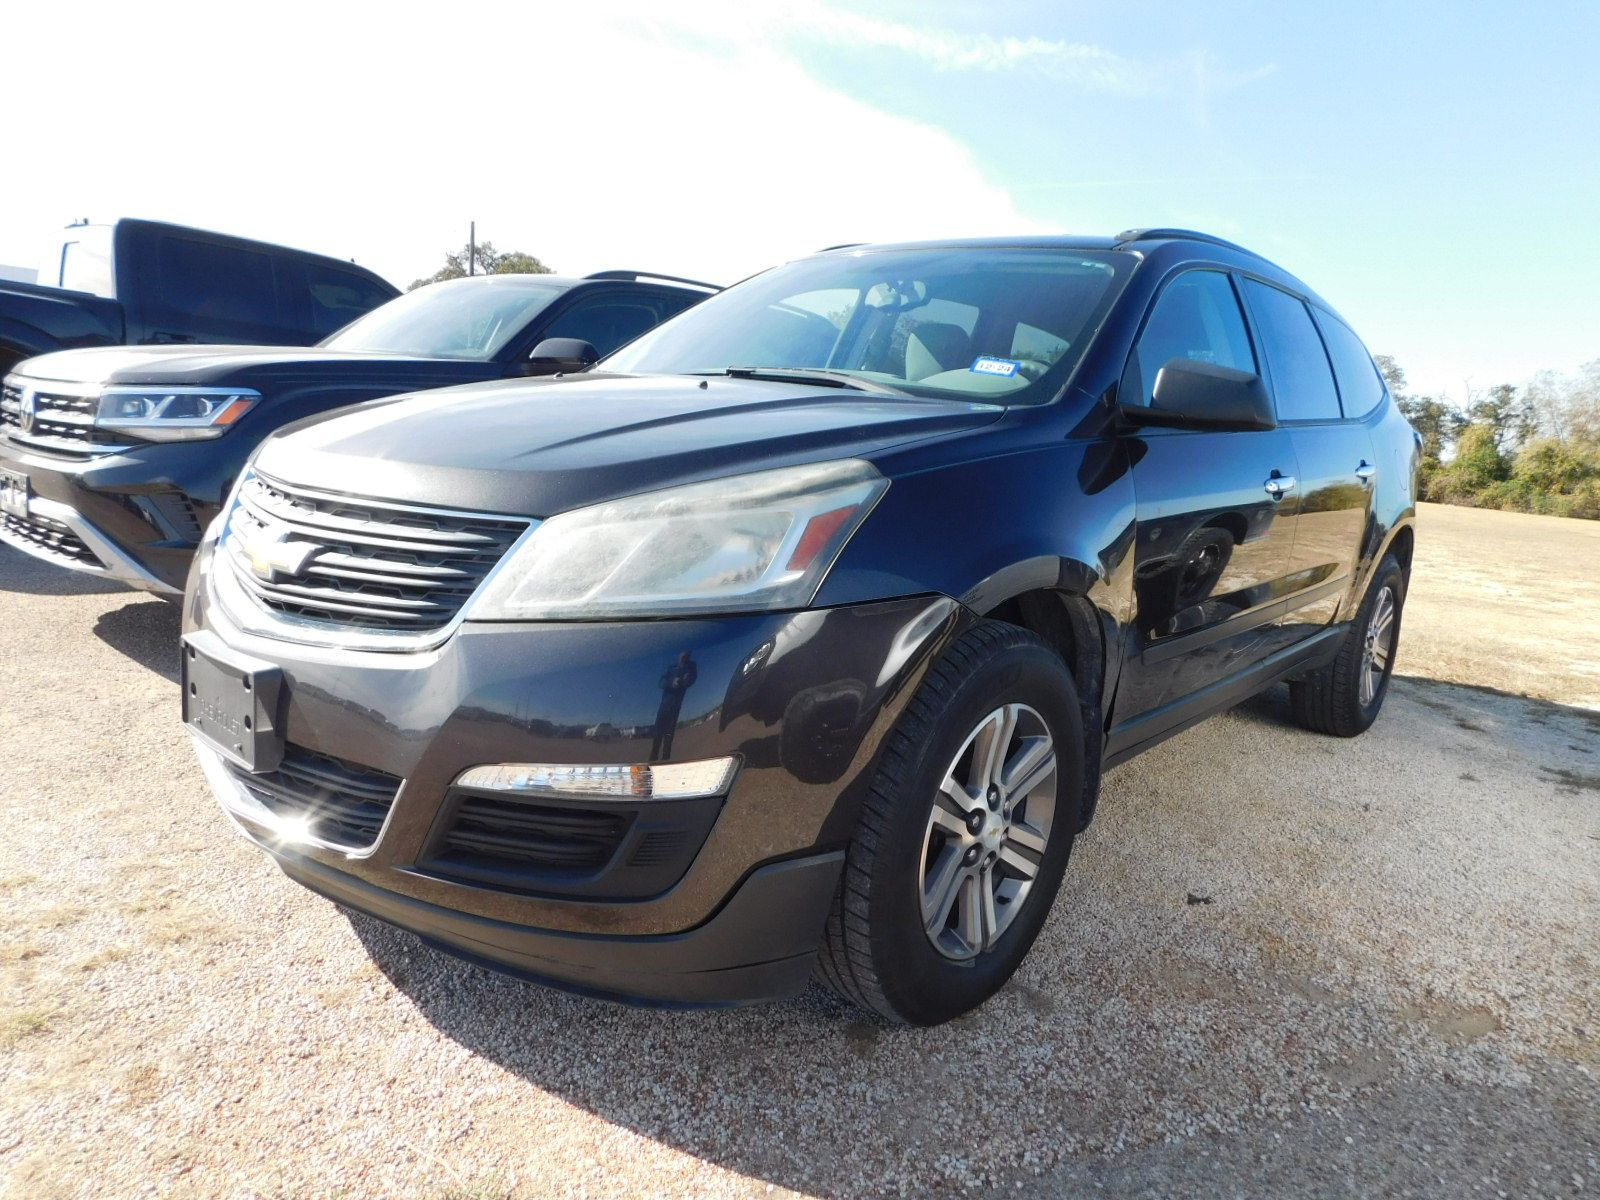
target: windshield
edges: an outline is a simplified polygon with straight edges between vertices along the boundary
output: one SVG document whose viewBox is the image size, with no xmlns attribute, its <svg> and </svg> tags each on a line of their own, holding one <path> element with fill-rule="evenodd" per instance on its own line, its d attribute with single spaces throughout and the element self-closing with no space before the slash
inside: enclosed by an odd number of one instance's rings
<svg viewBox="0 0 1600 1200">
<path fill-rule="evenodd" d="M 1072 371 L 1133 261 L 1129 255 L 1050 249 L 944 248 L 833 253 L 780 266 L 712 297 L 603 360 L 602 370 L 634 373 L 715 374 L 733 368 L 825 370 L 921 396 L 957 398 L 1005 404 L 1040 403 L 1052 398 Z"/>
<path fill-rule="evenodd" d="M 390 301 L 348 325 L 321 343 L 324 347 L 344 351 L 379 351 L 440 358 L 485 361 L 493 358 L 543 309 L 568 290 L 569 284 L 543 281 L 536 277 L 479 277 L 433 283 Z"/>
</svg>

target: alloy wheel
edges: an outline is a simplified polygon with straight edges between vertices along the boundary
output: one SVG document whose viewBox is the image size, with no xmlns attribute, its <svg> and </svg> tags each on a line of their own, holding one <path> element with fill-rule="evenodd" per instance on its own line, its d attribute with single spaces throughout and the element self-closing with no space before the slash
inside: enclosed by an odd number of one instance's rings
<svg viewBox="0 0 1600 1200">
<path fill-rule="evenodd" d="M 1365 707 L 1373 702 L 1385 676 L 1393 650 L 1397 606 L 1393 589 L 1386 585 L 1377 596 L 1365 635 L 1361 665 L 1359 692 L 1360 703 Z"/>
<path fill-rule="evenodd" d="M 1018 915 L 1038 875 L 1055 816 L 1057 758 L 1053 739 L 1041 714 L 1025 704 L 1008 704 L 991 712 L 971 731 L 945 773 L 929 815 L 919 876 L 925 933 L 940 954 L 952 960 L 969 960 L 993 948 Z"/>
</svg>

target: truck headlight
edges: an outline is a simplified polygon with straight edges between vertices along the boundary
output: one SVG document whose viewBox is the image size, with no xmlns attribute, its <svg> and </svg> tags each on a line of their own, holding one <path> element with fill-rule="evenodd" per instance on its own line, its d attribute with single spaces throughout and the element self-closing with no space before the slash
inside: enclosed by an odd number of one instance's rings
<svg viewBox="0 0 1600 1200">
<path fill-rule="evenodd" d="M 187 387 L 109 387 L 102 392 L 95 418 L 97 427 L 152 441 L 200 440 L 218 437 L 260 400 L 260 394 L 252 389 L 238 389 Z"/>
<path fill-rule="evenodd" d="M 466 614 L 472 620 L 580 619 L 780 610 L 807 606 L 842 549 L 889 485 L 869 462 L 844 460 L 761 472 L 666 489 L 564 513 L 543 522 L 489 580 Z"/>
</svg>

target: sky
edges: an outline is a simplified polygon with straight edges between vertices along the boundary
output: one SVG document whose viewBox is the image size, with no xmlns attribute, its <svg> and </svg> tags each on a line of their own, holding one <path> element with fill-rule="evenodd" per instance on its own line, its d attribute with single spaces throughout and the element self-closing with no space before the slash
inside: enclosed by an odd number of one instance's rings
<svg viewBox="0 0 1600 1200">
<path fill-rule="evenodd" d="M 564 274 L 628 266 L 726 282 L 834 243 L 962 235 L 1058 232 L 1109 234 L 1135 226 L 1181 225 L 1238 240 L 1298 275 L 1344 314 L 1377 353 L 1396 356 L 1415 390 L 1453 395 L 1600 357 L 1600 6 L 1591 2 L 1183 2 L 736 0 L 585 0 L 577 4 L 57 4 L 20 0 L 7 11 L 0 61 L 8 119 L 0 203 L 0 263 L 36 265 L 67 221 L 142 215 L 353 257 L 401 286 L 436 269 L 476 220 L 480 239 L 534 254 Z"/>
</svg>

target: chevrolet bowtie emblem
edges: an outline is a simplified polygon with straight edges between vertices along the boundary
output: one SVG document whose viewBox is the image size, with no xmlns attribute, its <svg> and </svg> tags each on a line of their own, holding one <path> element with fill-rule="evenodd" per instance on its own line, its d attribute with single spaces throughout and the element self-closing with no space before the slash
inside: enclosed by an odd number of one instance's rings
<svg viewBox="0 0 1600 1200">
<path fill-rule="evenodd" d="M 285 578 L 294 578 L 302 574 L 311 559 L 320 548 L 316 543 L 288 539 L 286 530 L 274 536 L 261 531 L 238 537 L 238 545 L 253 574 L 264 582 L 275 583 Z"/>
</svg>

